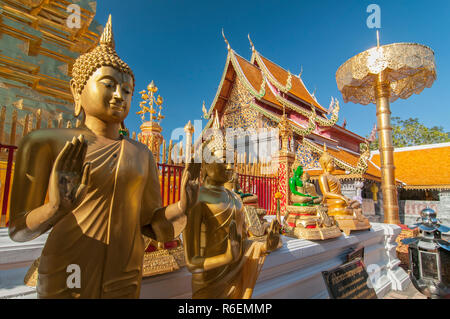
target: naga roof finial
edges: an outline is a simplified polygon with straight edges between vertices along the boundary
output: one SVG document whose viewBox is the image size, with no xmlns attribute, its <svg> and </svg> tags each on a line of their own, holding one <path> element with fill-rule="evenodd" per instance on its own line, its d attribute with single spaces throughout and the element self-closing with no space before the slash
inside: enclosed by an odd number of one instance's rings
<svg viewBox="0 0 450 319">
<path fill-rule="evenodd" d="M 253 43 L 250 37 L 250 34 L 248 34 L 248 37 L 251 47 L 253 53 L 255 50 L 254 44 Z"/>
<path fill-rule="evenodd" d="M 225 38 L 224 30 L 222 27 L 222 35 L 226 44 L 227 44 L 227 50 L 230 51 L 231 49 L 231 47 L 226 37 Z"/>
</svg>

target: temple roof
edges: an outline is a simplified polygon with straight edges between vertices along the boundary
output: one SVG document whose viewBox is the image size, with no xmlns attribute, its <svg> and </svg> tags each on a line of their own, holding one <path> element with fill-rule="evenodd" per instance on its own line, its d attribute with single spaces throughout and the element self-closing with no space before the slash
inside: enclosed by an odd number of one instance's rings
<svg viewBox="0 0 450 319">
<path fill-rule="evenodd" d="M 330 152 L 341 171 L 343 178 L 367 178 L 377 181 L 381 180 L 380 170 L 368 160 L 370 153 L 358 154 L 360 143 L 364 142 L 364 138 L 354 133 L 336 125 L 338 119 L 339 105 L 338 101 L 333 99 L 329 111 L 321 106 L 315 98 L 309 93 L 300 76 L 295 76 L 257 52 L 252 43 L 252 59 L 248 61 L 233 50 L 225 38 L 228 48 L 228 54 L 222 78 L 213 101 L 208 111 L 204 110 L 205 117 L 210 119 L 205 128 L 209 128 L 212 123 L 213 111 L 218 111 L 221 115 L 230 97 L 234 82 L 238 79 L 249 94 L 250 100 L 247 105 L 253 110 L 276 123 L 280 123 L 284 109 L 285 110 L 294 133 L 304 139 L 300 141 L 310 140 L 309 146 L 313 148 L 315 153 L 322 154 L 320 145 L 314 143 L 325 143 L 336 150 Z M 339 136 L 347 139 L 346 147 L 351 144 L 352 151 L 340 146 Z M 332 133 L 325 133 L 330 129 Z M 330 119 L 326 116 L 331 113 Z"/>
<path fill-rule="evenodd" d="M 237 76 L 244 84 L 255 100 L 259 101 L 272 107 L 281 110 L 285 107 L 306 117 L 313 116 L 311 109 L 315 112 L 314 116 L 322 123 L 331 122 L 324 116 L 327 112 L 312 96 L 306 88 L 301 79 L 260 55 L 255 51 L 252 58 L 253 63 L 248 61 L 242 57 L 229 47 L 225 69 L 217 92 L 208 112 L 209 118 L 215 109 L 221 112 L 231 91 L 231 85 Z M 337 119 L 337 115 L 332 123 L 334 124 Z M 285 84 L 279 83 L 284 80 Z"/>
<path fill-rule="evenodd" d="M 316 107 L 321 111 L 326 113 L 328 111 L 319 104 L 317 100 L 310 94 L 303 82 L 300 76 L 292 75 L 291 73 L 263 56 L 259 52 L 255 51 L 254 52 L 251 59 L 252 64 L 257 64 L 262 71 L 268 76 L 269 80 L 273 83 L 278 87 L 283 87 L 283 86 L 287 89 L 286 92 L 307 103 Z"/>
<path fill-rule="evenodd" d="M 435 144 L 415 146 L 395 149 L 394 154 L 395 176 L 405 184 L 404 189 L 450 189 L 450 143 L 441 143 Z M 378 151 L 372 153 L 371 159 L 376 165 L 380 166 L 380 156 Z"/>
</svg>

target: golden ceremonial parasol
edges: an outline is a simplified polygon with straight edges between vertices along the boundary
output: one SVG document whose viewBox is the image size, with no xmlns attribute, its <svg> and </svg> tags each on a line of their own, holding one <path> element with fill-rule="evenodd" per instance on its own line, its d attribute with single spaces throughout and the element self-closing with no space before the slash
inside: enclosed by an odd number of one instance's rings
<svg viewBox="0 0 450 319">
<path fill-rule="evenodd" d="M 414 43 L 397 43 L 380 46 L 378 41 L 378 45 L 353 57 L 340 66 L 336 73 L 337 85 L 343 96 L 344 102 L 352 102 L 366 105 L 372 102 L 376 105 L 381 164 L 382 180 L 383 208 L 385 217 L 384 223 L 399 224 L 397 193 L 395 183 L 395 169 L 393 157 L 393 146 L 390 121 L 390 104 L 399 98 L 408 99 L 413 93 L 420 94 L 425 87 L 431 87 L 436 77 L 436 69 L 434 53 L 429 47 Z"/>
</svg>

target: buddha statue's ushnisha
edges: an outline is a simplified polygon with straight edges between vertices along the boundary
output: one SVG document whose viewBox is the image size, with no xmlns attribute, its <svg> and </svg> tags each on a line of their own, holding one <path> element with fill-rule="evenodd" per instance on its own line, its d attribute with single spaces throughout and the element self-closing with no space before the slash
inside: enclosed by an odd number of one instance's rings
<svg viewBox="0 0 450 319">
<path fill-rule="evenodd" d="M 123 121 L 128 114 L 135 83 L 132 70 L 116 55 L 110 17 L 97 47 L 90 52 L 79 57 L 74 65 L 71 87 L 75 103 L 75 116 L 83 115 L 83 123 L 79 128 L 65 129 L 45 129 L 34 131 L 23 139 L 17 154 L 13 187 L 11 197 L 9 234 L 13 240 L 22 242 L 31 240 L 50 230 L 39 264 L 37 291 L 39 298 L 138 298 L 141 284 L 144 250 L 143 234 L 160 242 L 166 242 L 175 238 L 183 231 L 187 219 L 185 212 L 197 201 L 198 183 L 191 178 L 188 169 L 183 172 L 180 202 L 162 208 L 157 168 L 152 154 L 146 146 L 118 133 L 124 129 Z M 79 269 L 80 285 L 67 285 L 70 267 L 74 265 Z"/>
<path fill-rule="evenodd" d="M 362 230 L 370 228 L 370 223 L 362 214 L 361 204 L 357 200 L 352 200 L 343 195 L 341 191 L 341 183 L 332 173 L 335 168 L 333 159 L 328 152 L 325 144 L 323 153 L 319 160 L 319 162 L 324 172 L 320 175 L 319 182 L 320 187 L 323 197 L 323 201 L 327 208 L 328 215 L 334 217 L 340 228 L 342 230 L 348 235 L 353 230 Z"/>
<path fill-rule="evenodd" d="M 266 254 L 280 246 L 281 242 L 279 233 L 280 229 L 279 223 L 275 220 L 270 224 L 267 236 L 263 242 L 252 241 L 247 238 L 246 223 L 241 198 L 233 191 L 225 188 L 224 184 L 231 179 L 233 171 L 232 165 L 225 163 L 225 151 L 222 144 L 221 137 L 213 136 L 207 143 L 207 148 L 216 160 L 209 163 L 203 161 L 202 166 L 204 181 L 198 195 L 198 203 L 189 211 L 187 224 L 183 237 L 187 267 L 192 274 L 192 297 L 197 299 L 206 298 L 235 299 L 248 298 L 252 296 L 254 286 Z"/>
</svg>

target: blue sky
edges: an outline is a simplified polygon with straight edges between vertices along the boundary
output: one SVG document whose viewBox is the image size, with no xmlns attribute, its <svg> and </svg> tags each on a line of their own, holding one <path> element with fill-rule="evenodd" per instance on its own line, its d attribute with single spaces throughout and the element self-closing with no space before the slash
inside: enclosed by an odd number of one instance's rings
<svg viewBox="0 0 450 319">
<path fill-rule="evenodd" d="M 339 124 L 347 119 L 347 128 L 363 136 L 367 135 L 376 121 L 375 105 L 371 104 L 366 106 L 343 102 L 342 95 L 337 89 L 335 74 L 339 66 L 353 56 L 376 45 L 376 32 L 366 26 L 368 4 L 376 3 L 381 7 L 381 44 L 400 42 L 414 42 L 429 46 L 435 53 L 438 77 L 432 87 L 426 89 L 419 95 L 414 95 L 407 100 L 398 100 L 391 104 L 392 115 L 404 118 L 417 117 L 427 126 L 443 126 L 446 132 L 450 130 L 450 0 L 421 1 L 415 0 L 366 1 L 362 0 L 328 1 L 255 1 L 214 0 L 206 1 L 166 0 L 98 0 L 96 20 L 104 25 L 110 12 L 112 14 L 117 52 L 133 69 L 136 79 L 136 88 L 131 111 L 125 123 L 130 130 L 138 132 L 142 120 L 135 114 L 139 109 L 140 97 L 138 93 L 154 80 L 164 101 L 163 135 L 168 140 L 173 129 L 184 126 L 189 120 L 201 119 L 202 100 L 209 107 L 216 93 L 224 68 L 227 52 L 221 33 L 223 27 L 232 48 L 245 59 L 250 59 L 251 52 L 247 36 L 249 32 L 256 48 L 261 54 L 297 75 L 303 66 L 302 79 L 311 93 L 315 88 L 318 100 L 324 107 L 328 107 L 331 96 L 337 97 L 341 105 Z"/>
</svg>

